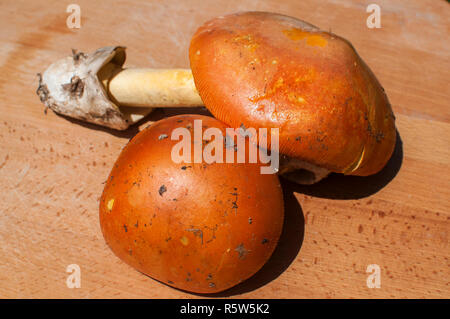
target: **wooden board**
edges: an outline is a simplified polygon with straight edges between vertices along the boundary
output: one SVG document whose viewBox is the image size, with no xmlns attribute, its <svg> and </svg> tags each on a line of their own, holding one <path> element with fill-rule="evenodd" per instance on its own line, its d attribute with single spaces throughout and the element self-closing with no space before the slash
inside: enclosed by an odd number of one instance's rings
<svg viewBox="0 0 450 319">
<path fill-rule="evenodd" d="M 98 201 L 105 180 L 122 147 L 147 122 L 120 133 L 61 117 L 49 111 L 46 115 L 36 94 L 37 76 L 53 61 L 69 54 L 72 47 L 87 52 L 106 45 L 124 45 L 128 47 L 128 66 L 168 68 L 189 66 L 187 53 L 190 37 L 201 23 L 215 16 L 245 10 L 273 11 L 298 17 L 349 39 L 383 84 L 393 106 L 400 140 L 393 158 L 381 173 L 365 178 L 334 175 L 313 187 L 303 187 L 284 182 L 287 223 L 279 246 L 270 262 L 250 280 L 219 296 L 249 298 L 450 298 L 449 240 L 450 210 L 449 160 L 450 120 L 450 40 L 450 5 L 445 1 L 427 0 L 405 1 L 375 1 L 381 6 L 381 29 L 366 28 L 367 6 L 373 1 L 297 1 L 196 0 L 192 1 L 100 1 L 78 0 L 81 10 L 81 28 L 72 30 L 66 26 L 66 1 L 29 1 L 7 0 L 0 3 L 0 219 L 0 298 L 194 298 L 198 296 L 176 290 L 155 281 L 130 268 L 113 255 L 104 242 L 98 223 Z M 77 263 L 81 270 L 81 288 L 68 289 L 66 266 Z M 367 269 L 369 264 L 378 264 L 381 270 L 381 288 L 367 288 Z"/>
</svg>

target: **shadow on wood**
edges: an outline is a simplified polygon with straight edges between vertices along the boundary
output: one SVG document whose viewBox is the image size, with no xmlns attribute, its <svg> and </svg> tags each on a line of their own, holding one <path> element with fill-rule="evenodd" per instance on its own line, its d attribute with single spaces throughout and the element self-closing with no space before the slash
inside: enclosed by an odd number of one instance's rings
<svg viewBox="0 0 450 319">
<path fill-rule="evenodd" d="M 55 112 L 56 115 L 65 119 L 70 122 L 92 130 L 100 131 L 108 133 L 117 137 L 130 139 L 136 135 L 139 131 L 139 127 L 137 123 L 131 126 L 125 130 L 117 130 L 92 123 L 73 118 L 65 115 L 60 114 Z"/>
<path fill-rule="evenodd" d="M 146 127 L 159 120 L 169 117 L 184 114 L 196 114 L 208 116 L 212 116 L 210 112 L 204 107 L 173 107 L 169 108 L 157 108 L 148 115 L 136 123 L 135 123 L 125 130 L 122 131 L 113 129 L 92 123 L 87 122 L 54 112 L 58 116 L 62 117 L 72 123 L 94 130 L 106 132 L 117 137 L 132 139 L 137 133 L 143 129 L 141 126 Z"/>
<path fill-rule="evenodd" d="M 357 199 L 369 196 L 377 192 L 387 185 L 397 174 L 401 167 L 403 159 L 403 152 L 402 141 L 399 132 L 397 131 L 396 145 L 393 153 L 390 159 L 384 168 L 376 174 L 364 177 L 358 176 L 354 176 L 332 173 L 328 177 L 317 183 L 312 185 L 297 185 L 293 188 L 296 192 L 316 197 L 334 199 Z"/>
</svg>

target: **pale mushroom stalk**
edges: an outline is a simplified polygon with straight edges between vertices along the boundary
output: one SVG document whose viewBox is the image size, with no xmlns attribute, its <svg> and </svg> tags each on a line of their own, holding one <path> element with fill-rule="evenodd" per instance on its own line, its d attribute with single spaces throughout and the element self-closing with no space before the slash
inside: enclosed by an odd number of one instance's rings
<svg viewBox="0 0 450 319">
<path fill-rule="evenodd" d="M 143 69 L 133 68 L 125 69 L 115 64 L 108 64 L 98 72 L 98 77 L 112 100 L 117 104 L 123 107 L 127 106 L 132 107 L 192 107 L 204 105 L 195 87 L 191 69 Z"/>
<path fill-rule="evenodd" d="M 194 82 L 193 75 L 190 69 L 177 69 L 123 68 L 126 56 L 124 47 L 103 47 L 90 54 L 78 53 L 74 51 L 72 55 L 50 65 L 40 77 L 37 93 L 45 106 L 60 114 L 115 129 L 124 130 L 150 113 L 155 107 L 188 107 L 203 106 L 203 102 L 198 93 Z M 328 170 L 303 161 L 284 156 L 281 160 L 279 174 L 300 184 L 312 184 L 324 178 L 329 174 Z"/>
<path fill-rule="evenodd" d="M 105 47 L 97 50 L 91 54 L 77 53 L 73 50 L 73 54 L 50 65 L 40 77 L 37 93 L 44 104 L 54 112 L 85 121 L 120 130 L 124 130 L 141 119 L 148 114 L 156 107 L 189 107 L 202 106 L 203 103 L 196 89 L 192 74 L 190 69 L 148 69 L 122 68 L 126 58 L 124 47 Z"/>
</svg>

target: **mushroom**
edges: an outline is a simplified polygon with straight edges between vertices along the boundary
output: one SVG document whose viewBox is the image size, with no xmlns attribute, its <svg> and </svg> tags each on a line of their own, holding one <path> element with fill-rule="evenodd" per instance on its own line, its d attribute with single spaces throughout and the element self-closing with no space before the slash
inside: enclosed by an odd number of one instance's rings
<svg viewBox="0 0 450 319">
<path fill-rule="evenodd" d="M 208 164 L 203 161 L 196 162 L 194 154 L 185 161 L 175 160 L 173 153 L 178 154 L 177 128 L 193 138 L 188 144 L 191 150 L 199 146 L 205 154 L 207 146 L 218 141 L 220 146 L 214 150 L 225 152 L 226 144 L 217 137 L 206 140 L 208 128 L 221 132 L 221 136 L 226 136 L 225 125 L 212 117 L 199 115 L 179 115 L 157 121 L 136 135 L 121 152 L 108 178 L 101 198 L 99 211 L 101 229 L 107 244 L 120 259 L 148 276 L 174 287 L 196 293 L 215 293 L 236 285 L 256 273 L 268 260 L 275 248 L 281 234 L 284 217 L 283 194 L 277 174 L 260 174 L 261 163 L 214 163 Z M 198 119 L 205 140 L 196 138 Z"/>
<path fill-rule="evenodd" d="M 191 71 L 187 69 L 152 69 L 122 68 L 126 58 L 125 47 L 113 46 L 100 48 L 90 55 L 72 50 L 72 55 L 57 61 L 48 67 L 40 77 L 37 93 L 44 104 L 55 112 L 64 115 L 119 130 L 123 130 L 141 119 L 152 111 L 154 107 L 190 107 L 203 105 L 194 84 Z"/>
<path fill-rule="evenodd" d="M 192 72 L 186 69 L 171 70 L 135 69 L 123 69 L 125 54 L 124 47 L 105 47 L 88 56 L 79 53 L 56 63 L 43 73 L 38 90 L 41 101 L 56 112 L 117 129 L 124 129 L 150 112 L 153 107 L 192 106 L 204 104 L 215 117 L 231 127 L 279 128 L 280 175 L 301 184 L 311 184 L 319 181 L 332 172 L 361 176 L 374 174 L 381 170 L 392 155 L 396 140 L 395 118 L 384 89 L 348 40 L 292 17 L 268 12 L 245 12 L 215 18 L 201 26 L 192 38 L 189 53 Z"/>
<path fill-rule="evenodd" d="M 372 72 L 348 41 L 332 33 L 323 31 L 312 25 L 289 16 L 264 12 L 245 12 L 215 18 L 199 28 L 192 38 L 189 51 L 191 66 L 196 86 L 205 105 L 215 117 L 232 127 L 279 128 L 280 175 L 299 183 L 306 184 L 315 183 L 331 172 L 362 176 L 373 174 L 381 170 L 390 158 L 396 142 L 395 118 L 384 90 Z"/>
</svg>

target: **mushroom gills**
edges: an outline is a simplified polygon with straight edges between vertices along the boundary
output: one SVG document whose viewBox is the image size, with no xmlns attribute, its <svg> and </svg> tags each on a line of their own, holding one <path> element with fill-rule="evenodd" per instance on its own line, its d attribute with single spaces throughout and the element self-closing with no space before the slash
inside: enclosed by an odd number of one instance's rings
<svg viewBox="0 0 450 319">
<path fill-rule="evenodd" d="M 280 159 L 280 168 L 278 174 L 284 178 L 291 181 L 299 184 L 310 185 L 318 182 L 328 176 L 330 172 L 329 170 L 299 159 L 294 158 L 286 156 L 282 156 Z"/>
</svg>

